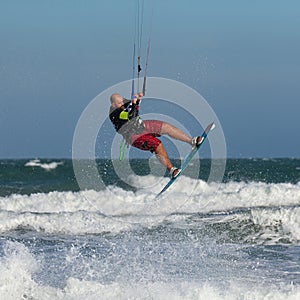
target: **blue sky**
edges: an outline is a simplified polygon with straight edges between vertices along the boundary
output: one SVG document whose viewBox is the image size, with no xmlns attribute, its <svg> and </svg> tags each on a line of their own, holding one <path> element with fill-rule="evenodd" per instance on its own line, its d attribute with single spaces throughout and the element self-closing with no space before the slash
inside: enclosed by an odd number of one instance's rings
<svg viewBox="0 0 300 300">
<path fill-rule="evenodd" d="M 272 0 L 251 1 L 237 0 L 220 1 L 208 0 L 203 1 L 155 0 L 154 7 L 151 50 L 148 75 L 181 81 L 199 92 L 213 108 L 223 127 L 229 157 L 300 157 L 300 120 L 299 116 L 300 108 L 300 30 L 300 2 L 295 0 L 284 1 Z M 91 100 L 108 87 L 131 78 L 132 45 L 134 36 L 134 18 L 135 0 L 73 1 L 15 1 L 1 0 L 0 5 L 0 133 L 1 139 L 0 158 L 59 157 L 71 157 L 73 133 L 81 113 Z M 145 6 L 144 48 L 149 30 L 152 1 L 147 0 Z"/>
</svg>

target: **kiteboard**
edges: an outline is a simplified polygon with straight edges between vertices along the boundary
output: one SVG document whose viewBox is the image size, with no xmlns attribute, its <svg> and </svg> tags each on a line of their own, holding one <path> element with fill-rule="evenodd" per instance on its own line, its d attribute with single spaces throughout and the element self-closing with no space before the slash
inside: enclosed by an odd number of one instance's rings
<svg viewBox="0 0 300 300">
<path fill-rule="evenodd" d="M 201 142 L 198 146 L 191 150 L 191 151 L 184 160 L 182 165 L 180 173 L 174 178 L 171 178 L 170 180 L 162 190 L 157 194 L 156 198 L 157 198 L 163 194 L 180 176 L 187 167 L 189 163 L 200 148 L 203 143 L 207 137 L 208 133 L 215 128 L 215 124 L 213 123 L 212 123 L 208 125 L 201 136 L 203 137 L 202 141 Z"/>
</svg>

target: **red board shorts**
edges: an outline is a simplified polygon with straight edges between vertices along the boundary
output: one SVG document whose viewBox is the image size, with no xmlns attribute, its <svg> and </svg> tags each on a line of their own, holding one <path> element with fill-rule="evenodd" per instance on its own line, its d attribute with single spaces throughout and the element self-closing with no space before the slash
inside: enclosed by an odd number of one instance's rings
<svg viewBox="0 0 300 300">
<path fill-rule="evenodd" d="M 158 138 L 161 134 L 161 130 L 163 122 L 158 120 L 145 120 L 144 123 L 145 127 L 145 131 L 143 133 L 136 135 L 131 136 L 132 146 L 133 146 L 142 150 L 147 151 L 156 152 L 157 147 L 159 146 L 161 142 Z"/>
</svg>

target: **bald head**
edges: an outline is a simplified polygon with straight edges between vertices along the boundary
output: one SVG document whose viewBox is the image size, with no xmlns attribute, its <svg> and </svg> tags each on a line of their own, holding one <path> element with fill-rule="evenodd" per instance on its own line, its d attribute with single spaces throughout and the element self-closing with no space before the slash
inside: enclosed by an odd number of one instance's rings
<svg viewBox="0 0 300 300">
<path fill-rule="evenodd" d="M 124 103 L 123 102 L 123 98 L 120 94 L 114 93 L 116 94 L 112 94 L 110 98 L 111 104 L 111 105 L 113 108 L 117 108 L 121 107 Z"/>
</svg>

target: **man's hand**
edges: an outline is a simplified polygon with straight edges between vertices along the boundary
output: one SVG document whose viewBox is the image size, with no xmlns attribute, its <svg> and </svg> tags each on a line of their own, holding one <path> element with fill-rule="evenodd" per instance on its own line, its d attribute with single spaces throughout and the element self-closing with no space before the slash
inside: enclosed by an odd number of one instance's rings
<svg viewBox="0 0 300 300">
<path fill-rule="evenodd" d="M 137 94 L 134 94 L 134 99 L 132 101 L 133 104 L 137 104 L 136 103 L 141 101 L 143 96 L 143 93 L 141 92 Z"/>
</svg>

